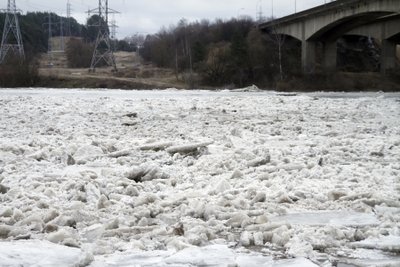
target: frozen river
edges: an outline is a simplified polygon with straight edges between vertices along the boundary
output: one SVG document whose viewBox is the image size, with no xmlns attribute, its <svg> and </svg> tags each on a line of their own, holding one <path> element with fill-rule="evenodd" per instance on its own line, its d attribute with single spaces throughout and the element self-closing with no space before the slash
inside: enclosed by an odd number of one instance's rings
<svg viewBox="0 0 400 267">
<path fill-rule="evenodd" d="M 313 93 L 281 94 L 276 92 L 186 91 L 169 90 L 159 91 L 0 89 L 0 266 L 256 266 L 400 266 L 400 93 Z"/>
</svg>

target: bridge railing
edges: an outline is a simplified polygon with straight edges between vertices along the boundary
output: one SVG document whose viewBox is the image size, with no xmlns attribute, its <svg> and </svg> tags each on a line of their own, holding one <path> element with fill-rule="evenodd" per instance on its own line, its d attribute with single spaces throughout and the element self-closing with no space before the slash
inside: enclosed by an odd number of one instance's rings
<svg viewBox="0 0 400 267">
<path fill-rule="evenodd" d="M 356 4 L 361 3 L 359 2 L 372 1 L 370 0 L 335 0 L 310 9 L 279 18 L 266 22 L 261 23 L 257 26 L 260 28 L 267 28 L 276 24 L 284 24 L 287 22 L 293 23 L 292 22 L 297 20 L 301 20 L 310 15 L 313 14 L 313 15 L 320 14 L 334 10 L 335 10 L 339 7 L 343 7 L 343 8 Z"/>
</svg>

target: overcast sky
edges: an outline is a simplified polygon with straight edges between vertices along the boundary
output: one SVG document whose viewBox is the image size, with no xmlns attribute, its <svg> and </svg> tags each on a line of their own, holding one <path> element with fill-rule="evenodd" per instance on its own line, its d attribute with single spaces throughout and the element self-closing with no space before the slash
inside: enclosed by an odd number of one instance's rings
<svg viewBox="0 0 400 267">
<path fill-rule="evenodd" d="M 158 32 L 162 26 L 168 27 L 177 23 L 181 18 L 185 18 L 189 21 L 194 21 L 208 18 L 211 22 L 217 18 L 228 19 L 235 17 L 247 15 L 255 18 L 257 13 L 257 7 L 261 5 L 264 16 L 270 17 L 273 11 L 275 17 L 281 17 L 295 12 L 295 7 L 299 11 L 329 2 L 329 0 L 141 0 L 109 0 L 109 7 L 122 13 L 115 15 L 116 22 L 119 27 L 117 31 L 117 37 L 121 38 L 138 33 L 146 34 L 150 34 Z M 66 8 L 67 0 L 16 0 L 17 7 L 25 13 L 28 11 L 51 11 L 66 16 Z M 72 16 L 77 19 L 80 23 L 85 23 L 87 16 L 85 12 L 98 6 L 98 0 L 70 0 L 72 8 Z M 6 0 L 1 0 L 0 8 L 6 8 Z"/>
</svg>

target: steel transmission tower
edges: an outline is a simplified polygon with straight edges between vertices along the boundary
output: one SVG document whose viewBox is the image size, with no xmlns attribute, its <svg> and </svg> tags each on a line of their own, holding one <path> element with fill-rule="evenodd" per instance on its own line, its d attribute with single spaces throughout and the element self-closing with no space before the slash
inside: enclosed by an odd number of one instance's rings
<svg viewBox="0 0 400 267">
<path fill-rule="evenodd" d="M 60 34 L 61 40 L 60 51 L 63 52 L 65 51 L 65 44 L 64 31 L 64 27 L 63 18 L 64 17 L 60 16 Z"/>
<path fill-rule="evenodd" d="M 262 0 L 259 0 L 257 4 L 256 11 L 256 19 L 258 22 L 262 22 L 264 19 L 262 5 Z"/>
<path fill-rule="evenodd" d="M 117 51 L 116 50 L 117 44 L 116 33 L 117 35 L 117 30 L 118 26 L 117 26 L 114 14 L 113 15 L 110 26 L 111 30 L 111 36 L 110 34 L 112 49 L 113 52 Z"/>
<path fill-rule="evenodd" d="M 111 28 L 111 33 L 110 38 L 113 40 L 117 39 L 116 38 L 117 29 L 118 27 L 116 23 L 115 16 L 113 15 L 110 26 Z"/>
<path fill-rule="evenodd" d="M 98 9 L 94 9 L 89 11 L 89 15 L 94 14 L 98 15 L 99 19 L 98 23 L 94 26 L 98 27 L 98 33 L 95 45 L 95 47 L 91 63 L 90 71 L 94 72 L 96 67 L 99 63 L 103 62 L 112 67 L 113 71 L 117 71 L 115 59 L 113 52 L 110 35 L 109 26 L 109 22 L 108 17 L 110 13 L 118 13 L 117 11 L 113 10 L 108 7 L 108 0 L 99 0 L 99 5 Z"/>
<path fill-rule="evenodd" d="M 51 14 L 49 11 L 48 20 L 48 53 L 50 57 L 50 63 L 48 64 L 52 65 L 53 64 L 52 55 L 53 50 L 52 43 L 52 25 Z"/>
<path fill-rule="evenodd" d="M 22 39 L 17 13 L 18 11 L 16 7 L 15 0 L 8 0 L 8 5 L 5 11 L 6 15 L 0 50 L 0 64 L 3 63 L 7 55 L 11 51 L 16 55 L 20 57 L 21 61 L 25 59 L 25 57 Z"/>
<path fill-rule="evenodd" d="M 67 36 L 71 36 L 71 4 L 69 0 L 67 2 Z"/>
</svg>

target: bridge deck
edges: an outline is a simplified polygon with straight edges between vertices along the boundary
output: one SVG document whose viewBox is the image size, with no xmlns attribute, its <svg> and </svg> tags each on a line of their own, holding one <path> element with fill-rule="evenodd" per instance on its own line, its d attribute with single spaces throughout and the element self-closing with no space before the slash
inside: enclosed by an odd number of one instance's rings
<svg viewBox="0 0 400 267">
<path fill-rule="evenodd" d="M 311 15 L 317 15 L 331 12 L 332 10 L 336 10 L 339 8 L 350 8 L 354 5 L 371 1 L 372 0 L 339 0 L 327 3 L 310 9 L 293 14 L 280 18 L 266 22 L 260 23 L 259 26 L 260 29 L 267 28 L 277 24 L 281 25 L 287 23 L 292 23 L 297 21 L 302 20 Z"/>
</svg>

